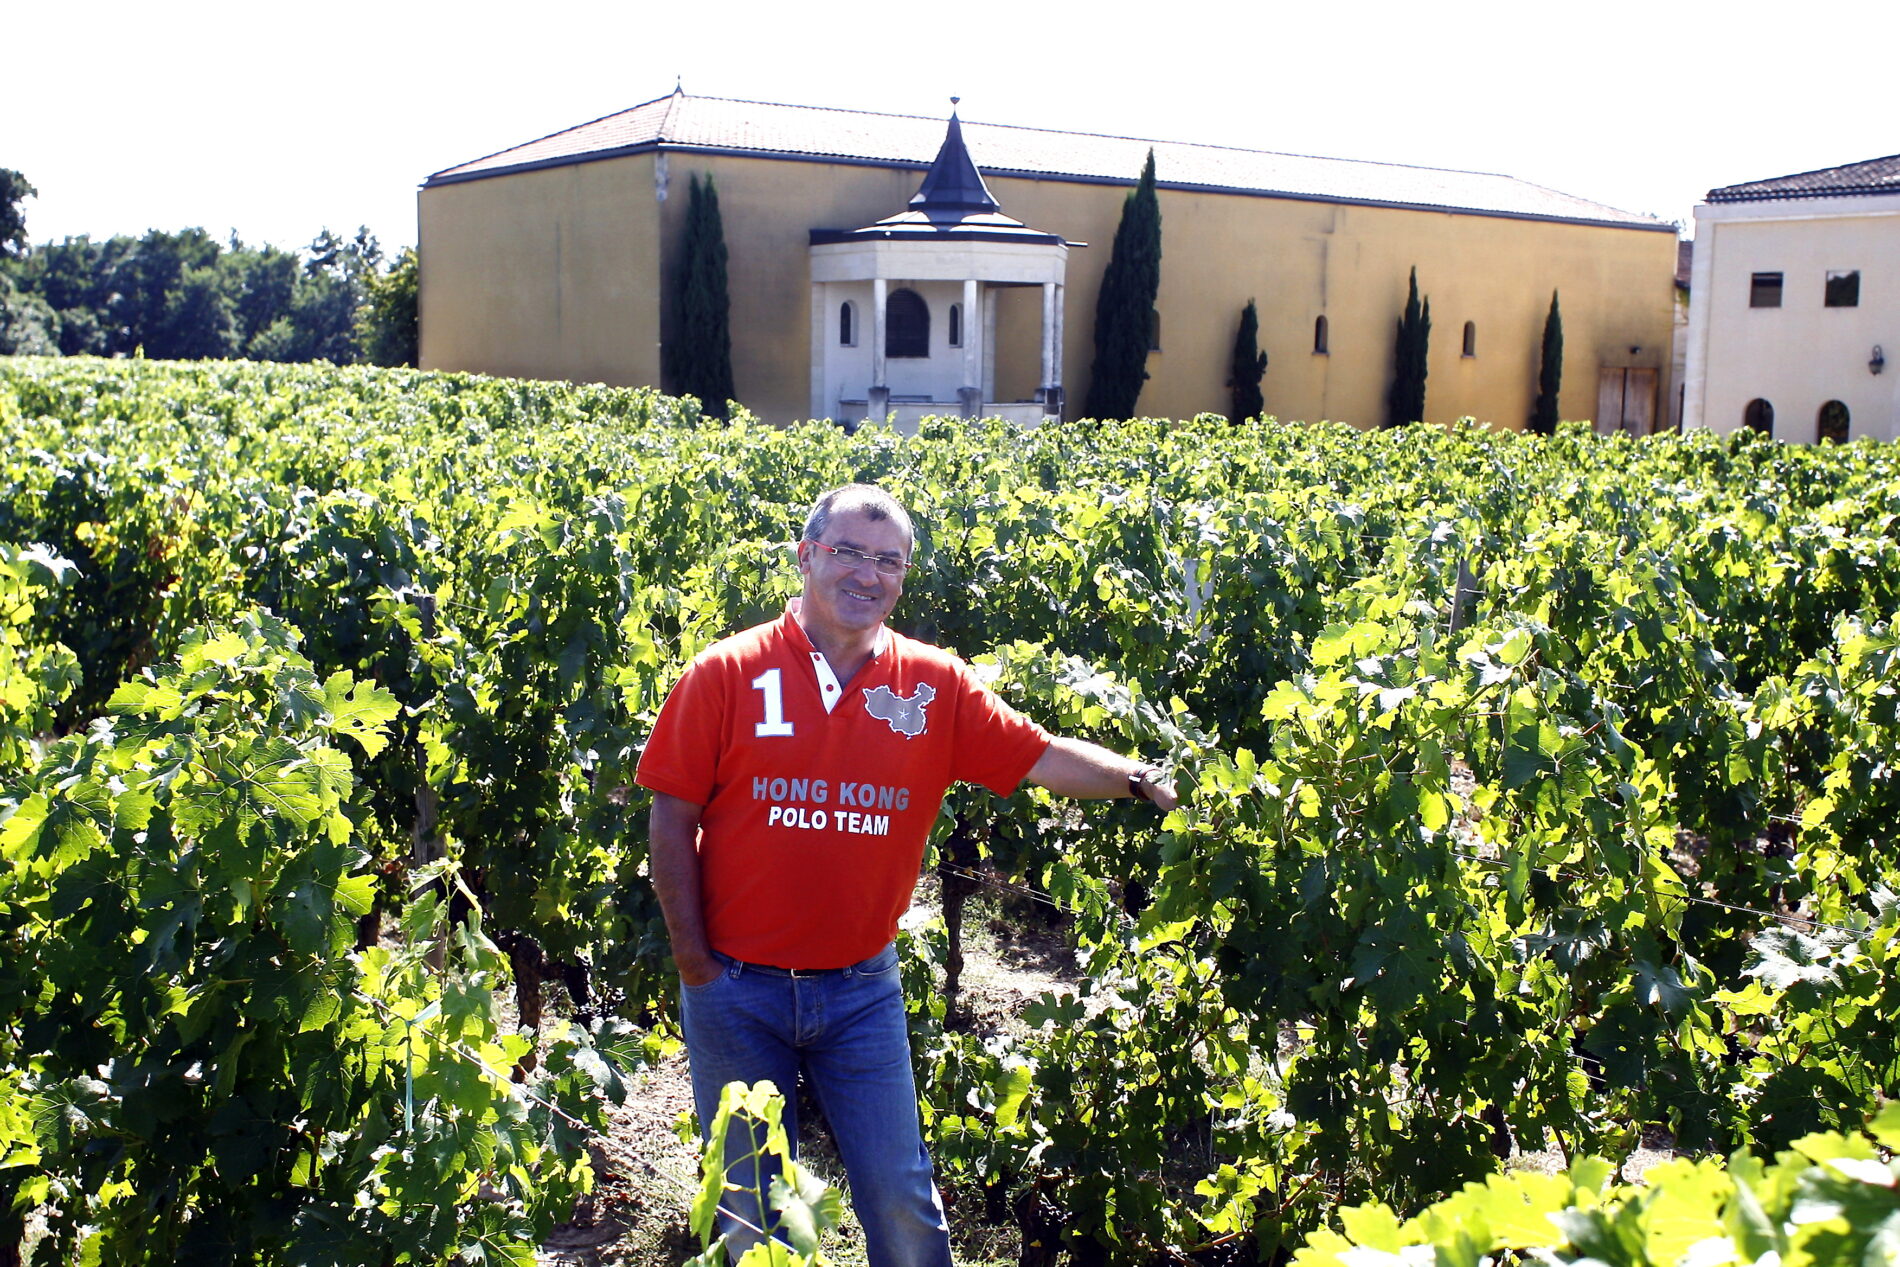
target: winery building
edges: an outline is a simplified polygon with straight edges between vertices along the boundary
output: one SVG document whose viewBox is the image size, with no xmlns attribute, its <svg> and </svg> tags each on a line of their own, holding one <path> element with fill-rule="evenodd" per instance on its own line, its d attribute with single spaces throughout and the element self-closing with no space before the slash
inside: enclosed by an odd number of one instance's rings
<svg viewBox="0 0 1900 1267">
<path fill-rule="evenodd" d="M 1096 300 L 1124 200 L 1152 149 L 1162 218 L 1161 282 L 1141 413 L 1172 418 L 1228 409 L 1228 369 L 1241 311 L 1251 298 L 1259 309 L 1266 409 L 1279 418 L 1379 423 L 1394 360 L 1394 330 L 1414 267 L 1433 316 L 1425 415 L 1437 423 L 1465 417 L 1522 427 L 1534 401 L 1543 328 L 1553 291 L 1560 295 L 1566 341 L 1560 415 L 1641 433 L 1651 430 L 1667 397 L 1676 245 L 1673 226 L 1504 176 L 987 124 L 673 94 L 431 175 L 419 191 L 422 365 L 500 375 L 659 386 L 691 177 L 713 180 L 728 248 L 735 396 L 765 420 L 1002 414 L 1025 424 L 1077 414 L 1087 393 Z"/>
<path fill-rule="evenodd" d="M 1727 432 L 1746 426 L 1793 443 L 1900 438 L 1900 366 L 1889 369 L 1888 360 L 1900 353 L 1900 155 L 1716 188 L 1697 209 L 1684 416 L 1686 424 Z"/>
</svg>

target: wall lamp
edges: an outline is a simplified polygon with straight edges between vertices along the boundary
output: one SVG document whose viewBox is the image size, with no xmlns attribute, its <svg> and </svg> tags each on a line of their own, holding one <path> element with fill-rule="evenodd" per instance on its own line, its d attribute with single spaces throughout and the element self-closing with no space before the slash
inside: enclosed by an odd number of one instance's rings
<svg viewBox="0 0 1900 1267">
<path fill-rule="evenodd" d="M 1882 373 L 1885 363 L 1884 351 L 1880 345 L 1875 345 L 1872 350 L 1872 354 L 1868 364 L 1871 373 L 1876 376 Z"/>
</svg>

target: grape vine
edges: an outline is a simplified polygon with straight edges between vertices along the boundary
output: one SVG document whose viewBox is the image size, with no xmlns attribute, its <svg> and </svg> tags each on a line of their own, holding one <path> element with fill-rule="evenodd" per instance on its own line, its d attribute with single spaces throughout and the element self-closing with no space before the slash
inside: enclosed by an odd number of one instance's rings
<svg viewBox="0 0 1900 1267">
<path fill-rule="evenodd" d="M 903 628 L 968 656 L 1045 725 L 1163 757 L 1193 795 L 1161 823 L 1142 808 L 955 791 L 943 823 L 959 866 L 1030 888 L 1067 909 L 1084 979 L 1033 1004 L 1016 1034 L 980 1036 L 948 1023 L 934 986 L 959 950 L 942 926 L 903 938 L 927 1128 L 946 1177 L 1061 1213 L 1060 1243 L 1087 1260 L 1289 1251 L 1354 1203 L 1420 1211 L 1524 1149 L 1619 1157 L 1650 1131 L 1697 1155 L 1775 1154 L 1819 1133 L 1851 1136 L 1900 1081 L 1900 877 L 1890 844 L 1900 813 L 1900 457 L 1890 445 L 1780 446 L 1756 436 L 1522 437 L 1467 425 L 1366 434 L 1327 424 L 1236 431 L 1209 419 L 1034 431 L 938 420 L 913 439 L 824 427 L 705 426 L 654 393 L 369 370 L 16 359 L 0 367 L 0 930 L 9 951 L 0 984 L 0 1177 L 11 1214 L 55 1210 L 52 1236 L 181 1246 L 200 1235 L 270 1258 L 304 1235 L 426 1262 L 475 1244 L 524 1244 L 586 1180 L 569 1136 L 671 1014 L 663 929 L 645 872 L 645 797 L 630 777 L 659 700 L 697 649 L 778 611 L 797 585 L 789 547 L 816 492 L 850 478 L 882 482 L 916 513 L 922 562 L 897 616 Z M 506 1071 L 536 1061 L 487 1007 L 488 990 L 512 982 L 558 1116 L 511 1098 Z M 404 1212 L 423 1174 L 459 1197 L 437 1220 Z M 577 1022 L 552 1042 L 541 997 L 557 981 Z M 358 944 L 372 909 L 405 931 L 400 947 Z"/>
</svg>

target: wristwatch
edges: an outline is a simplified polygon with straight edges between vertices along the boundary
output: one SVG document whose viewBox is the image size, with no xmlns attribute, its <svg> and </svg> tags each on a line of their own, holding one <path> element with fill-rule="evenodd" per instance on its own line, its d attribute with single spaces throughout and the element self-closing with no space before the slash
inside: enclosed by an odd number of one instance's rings
<svg viewBox="0 0 1900 1267">
<path fill-rule="evenodd" d="M 1161 772 L 1154 766 L 1143 766 L 1131 772 L 1128 776 L 1127 780 L 1130 796 L 1138 799 L 1153 802 L 1148 787 L 1150 781 Z"/>
</svg>

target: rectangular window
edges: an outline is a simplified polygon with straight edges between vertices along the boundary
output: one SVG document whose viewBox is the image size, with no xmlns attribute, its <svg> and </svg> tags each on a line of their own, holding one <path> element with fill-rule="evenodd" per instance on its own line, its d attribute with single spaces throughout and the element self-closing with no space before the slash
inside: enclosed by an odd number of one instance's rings
<svg viewBox="0 0 1900 1267">
<path fill-rule="evenodd" d="M 1783 274 L 1779 272 L 1757 272 L 1752 274 L 1751 279 L 1750 308 L 1779 308 L 1782 304 Z"/>
<path fill-rule="evenodd" d="M 1824 303 L 1826 307 L 1858 307 L 1860 276 L 1858 270 L 1841 271 L 1829 271 L 1826 275 Z"/>
</svg>

